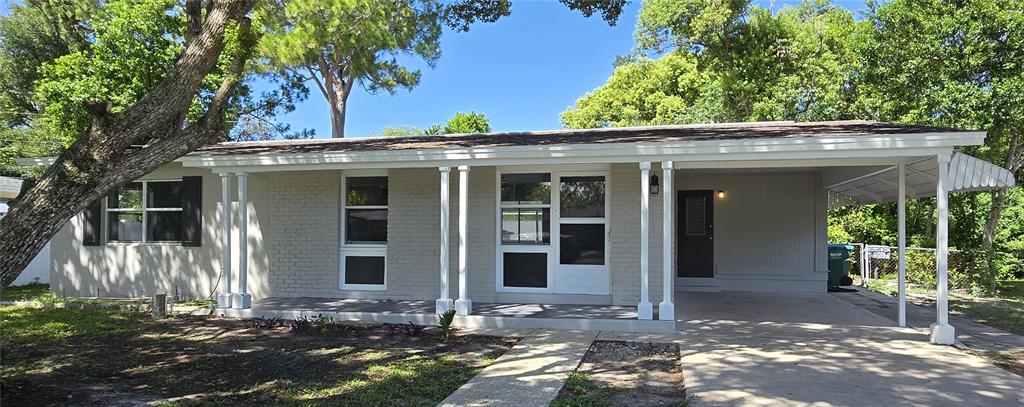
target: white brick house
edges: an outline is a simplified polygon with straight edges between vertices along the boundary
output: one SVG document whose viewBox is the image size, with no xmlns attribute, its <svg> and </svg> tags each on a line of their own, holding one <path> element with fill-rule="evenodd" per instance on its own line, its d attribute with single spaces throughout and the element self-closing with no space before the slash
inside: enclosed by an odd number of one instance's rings
<svg viewBox="0 0 1024 407">
<path fill-rule="evenodd" d="M 827 289 L 826 210 L 829 206 L 904 200 L 901 196 L 939 196 L 938 236 L 940 254 L 946 251 L 946 196 L 949 191 L 969 191 L 1014 184 L 1010 172 L 953 150 L 958 146 L 982 144 L 985 132 L 849 121 L 810 123 L 782 122 L 670 126 L 414 137 L 224 143 L 205 147 L 153 172 L 70 221 L 52 243 L 52 290 L 70 295 L 141 296 L 161 292 L 217 298 L 223 313 L 234 315 L 331 311 L 344 318 L 430 322 L 435 312 L 455 307 L 466 323 L 499 326 L 553 326 L 650 331 L 674 330 L 678 314 L 673 299 L 689 290 L 753 290 L 823 292 Z M 945 321 L 945 302 L 941 301 L 934 341 L 948 342 L 953 329 Z M 939 255 L 940 292 L 944 292 L 945 258 Z M 559 316 L 558 304 L 581 306 Z"/>
</svg>

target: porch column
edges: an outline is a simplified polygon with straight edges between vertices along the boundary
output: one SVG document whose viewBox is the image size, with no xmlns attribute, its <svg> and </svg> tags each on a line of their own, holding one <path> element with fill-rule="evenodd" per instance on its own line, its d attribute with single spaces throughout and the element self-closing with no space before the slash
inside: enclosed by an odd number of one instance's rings
<svg viewBox="0 0 1024 407">
<path fill-rule="evenodd" d="M 238 292 L 233 294 L 232 304 L 234 308 L 242 309 L 251 307 L 251 295 L 247 293 L 248 251 L 248 227 L 247 173 L 243 172 L 237 173 L 238 185 L 239 234 L 238 242 L 239 248 L 238 264 L 239 270 Z"/>
<path fill-rule="evenodd" d="M 673 302 L 672 249 L 673 229 L 672 225 L 674 188 L 673 187 L 673 162 L 664 160 L 661 165 L 663 175 L 662 188 L 662 196 L 663 200 L 662 211 L 663 215 L 662 228 L 663 233 L 662 242 L 663 299 L 659 306 L 659 320 L 675 320 L 675 307 Z"/>
<path fill-rule="evenodd" d="M 440 289 L 440 295 L 436 302 L 435 308 L 437 314 L 441 314 L 453 308 L 453 301 L 450 297 L 449 286 L 449 230 L 450 220 L 449 216 L 450 210 L 449 177 L 450 167 L 439 167 L 440 175 Z"/>
<path fill-rule="evenodd" d="M 937 286 L 936 322 L 931 325 L 931 332 L 930 339 L 932 343 L 950 345 L 955 343 L 955 330 L 948 322 L 948 233 L 948 166 L 951 158 L 949 154 L 941 154 L 936 157 L 938 166 L 936 188 L 937 217 L 936 226 L 936 252 Z"/>
<path fill-rule="evenodd" d="M 906 164 L 902 162 L 898 164 L 898 240 L 898 326 L 902 327 L 906 327 L 906 202 Z"/>
<path fill-rule="evenodd" d="M 459 263 L 459 297 L 455 302 L 455 308 L 458 315 L 468 315 L 472 313 L 472 301 L 468 298 L 467 279 L 467 232 L 468 210 L 468 197 L 469 193 L 468 182 L 469 167 L 464 165 L 458 167 L 459 173 L 459 216 L 458 221 L 459 243 L 458 249 Z"/>
<path fill-rule="evenodd" d="M 640 293 L 641 299 L 638 305 L 638 319 L 645 320 L 653 319 L 653 307 L 649 299 L 649 202 L 650 162 L 640 162 L 641 176 L 641 208 L 640 231 L 640 270 L 641 284 Z"/>
<path fill-rule="evenodd" d="M 220 292 L 217 297 L 217 304 L 218 308 L 230 308 L 232 303 L 232 279 L 231 244 L 232 225 L 231 194 L 231 173 L 221 173 L 222 195 L 221 199 L 222 205 L 221 264 L 221 285 L 219 288 Z"/>
</svg>

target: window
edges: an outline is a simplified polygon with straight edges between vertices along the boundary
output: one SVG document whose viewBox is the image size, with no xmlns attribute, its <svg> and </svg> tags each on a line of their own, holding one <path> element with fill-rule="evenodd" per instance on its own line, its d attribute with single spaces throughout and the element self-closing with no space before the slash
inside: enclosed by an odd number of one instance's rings
<svg viewBox="0 0 1024 407">
<path fill-rule="evenodd" d="M 550 174 L 502 174 L 501 179 L 501 202 L 502 244 L 550 244 L 551 192 Z"/>
<path fill-rule="evenodd" d="M 346 179 L 345 206 L 345 239 L 347 243 L 387 243 L 388 197 L 388 177 L 351 177 Z"/>
<path fill-rule="evenodd" d="M 388 177 L 375 174 L 371 176 L 344 176 L 343 217 L 344 240 L 341 249 L 340 288 L 350 290 L 386 290 L 386 254 L 388 235 Z"/>
<path fill-rule="evenodd" d="M 144 181 L 132 183 L 118 189 L 107 197 L 107 240 L 111 242 L 181 242 L 183 226 L 182 208 L 183 204 L 182 181 Z"/>
<path fill-rule="evenodd" d="M 344 283 L 347 285 L 384 285 L 385 281 L 385 258 L 380 256 L 345 256 L 345 278 Z"/>
<path fill-rule="evenodd" d="M 539 293 L 608 294 L 607 239 L 607 166 L 560 166 L 566 170 L 547 173 L 504 173 L 499 168 L 498 184 L 500 203 L 496 214 L 499 227 L 496 288 L 504 292 Z M 529 168 L 517 166 L 509 169 Z"/>
<path fill-rule="evenodd" d="M 559 225 L 559 257 L 561 265 L 605 265 L 605 203 L 606 189 L 604 176 L 564 176 L 560 178 L 559 197 L 560 206 Z"/>
</svg>

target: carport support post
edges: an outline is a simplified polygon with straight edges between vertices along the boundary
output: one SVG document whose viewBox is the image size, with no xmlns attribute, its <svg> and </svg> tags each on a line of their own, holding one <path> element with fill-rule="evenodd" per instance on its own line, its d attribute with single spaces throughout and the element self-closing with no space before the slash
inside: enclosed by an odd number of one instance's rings
<svg viewBox="0 0 1024 407">
<path fill-rule="evenodd" d="M 468 176 L 470 168 L 464 165 L 458 167 L 459 173 L 459 216 L 458 221 L 459 243 L 458 249 L 459 261 L 459 297 L 455 302 L 455 308 L 458 315 L 468 315 L 472 313 L 472 301 L 468 298 L 467 279 L 467 232 L 468 210 Z"/>
<path fill-rule="evenodd" d="M 453 308 L 453 301 L 450 297 L 449 280 L 449 238 L 450 216 L 450 204 L 449 179 L 450 167 L 439 167 L 440 177 L 440 295 L 435 304 L 436 313 L 441 314 Z"/>
<path fill-rule="evenodd" d="M 233 308 L 240 309 L 246 309 L 251 307 L 251 295 L 247 293 L 248 249 L 248 211 L 247 188 L 247 173 L 243 172 L 237 173 L 238 185 L 239 232 L 239 236 L 238 240 L 239 250 L 238 263 L 239 271 L 238 292 L 233 295 L 232 304 Z"/>
<path fill-rule="evenodd" d="M 664 160 L 661 165 L 663 176 L 661 191 L 663 200 L 662 211 L 663 215 L 662 228 L 663 233 L 662 242 L 662 250 L 663 292 L 662 301 L 659 305 L 658 320 L 675 320 L 675 308 L 673 302 L 672 274 L 672 244 L 673 230 L 672 226 L 673 204 L 673 162 Z"/>
<path fill-rule="evenodd" d="M 232 215 L 231 204 L 231 173 L 221 173 L 222 199 L 222 215 L 221 258 L 222 278 L 220 292 L 217 297 L 217 304 L 218 308 L 230 308 L 232 303 L 232 291 L 231 236 Z"/>
<path fill-rule="evenodd" d="M 936 322 L 931 325 L 931 332 L 930 339 L 932 343 L 948 345 L 955 344 L 955 330 L 948 322 L 948 176 L 950 157 L 948 153 L 937 155 L 936 205 L 937 209 L 936 235 L 937 300 L 936 305 Z"/>
<path fill-rule="evenodd" d="M 641 208 L 640 231 L 640 270 L 641 284 L 640 293 L 641 299 L 638 305 L 638 319 L 645 320 L 649 320 L 653 319 L 653 306 L 649 299 L 649 204 L 650 162 L 640 162 L 641 174 Z"/>
<path fill-rule="evenodd" d="M 906 202 L 906 164 L 902 162 L 898 164 L 898 229 L 898 324 L 901 328 L 906 326 Z"/>
</svg>

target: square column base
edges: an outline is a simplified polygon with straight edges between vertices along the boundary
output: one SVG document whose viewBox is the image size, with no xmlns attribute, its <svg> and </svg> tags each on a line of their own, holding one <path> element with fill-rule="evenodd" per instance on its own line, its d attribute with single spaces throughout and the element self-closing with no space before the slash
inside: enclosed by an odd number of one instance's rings
<svg viewBox="0 0 1024 407">
<path fill-rule="evenodd" d="M 251 308 L 251 295 L 247 293 L 232 293 L 232 308 L 239 309 L 246 309 Z"/>
<path fill-rule="evenodd" d="M 673 303 L 664 301 L 659 304 L 659 311 L 658 320 L 675 320 L 675 307 Z"/>
<path fill-rule="evenodd" d="M 930 342 L 935 344 L 948 345 L 954 345 L 956 340 L 955 329 L 951 325 L 934 323 L 930 325 Z"/>
<path fill-rule="evenodd" d="M 653 305 L 649 302 L 644 301 L 638 304 L 637 311 L 638 309 L 638 319 L 643 320 L 653 320 Z"/>
<path fill-rule="evenodd" d="M 462 298 L 455 300 L 454 304 L 456 311 L 457 315 L 468 315 L 472 313 L 472 301 L 467 298 L 465 299 Z"/>
<path fill-rule="evenodd" d="M 223 308 L 221 309 L 231 308 L 233 293 L 219 293 L 217 296 L 217 308 Z"/>
<path fill-rule="evenodd" d="M 451 299 L 437 299 L 435 302 L 435 311 L 438 315 L 442 314 L 447 311 L 454 308 L 454 301 Z"/>
</svg>

